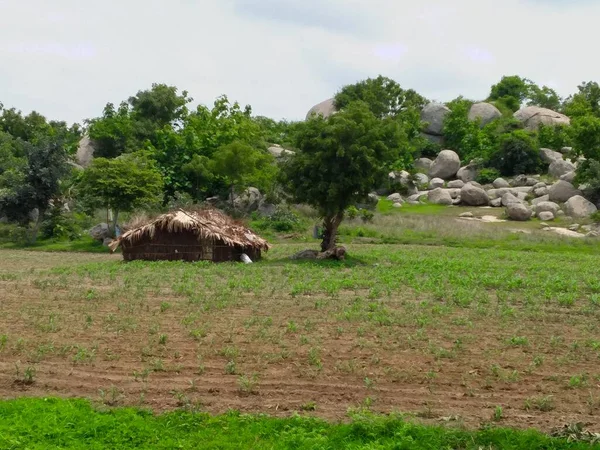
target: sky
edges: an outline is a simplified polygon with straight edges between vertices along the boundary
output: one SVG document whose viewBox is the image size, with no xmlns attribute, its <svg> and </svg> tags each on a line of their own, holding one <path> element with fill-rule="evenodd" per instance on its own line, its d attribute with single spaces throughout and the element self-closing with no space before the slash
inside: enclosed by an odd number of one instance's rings
<svg viewBox="0 0 600 450">
<path fill-rule="evenodd" d="M 78 122 L 100 115 L 106 102 L 118 103 L 155 82 L 166 83 L 188 91 L 195 103 L 211 105 L 219 94 L 252 106 L 254 113 L 278 119 L 301 120 L 312 106 L 332 96 L 343 86 L 381 73 L 435 101 L 448 101 L 461 95 L 474 100 L 485 99 L 491 86 L 504 75 L 517 74 L 554 88 L 563 96 L 571 94 L 582 81 L 600 80 L 600 61 L 594 48 L 600 40 L 600 0 L 147 0 L 0 0 L 0 101 L 7 107 L 15 107 L 26 113 L 35 110 L 51 119 Z"/>
</svg>

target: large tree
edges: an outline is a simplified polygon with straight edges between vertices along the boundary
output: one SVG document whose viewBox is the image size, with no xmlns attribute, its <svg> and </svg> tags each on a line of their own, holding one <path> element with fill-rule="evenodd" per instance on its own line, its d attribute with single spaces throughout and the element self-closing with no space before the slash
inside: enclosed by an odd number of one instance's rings
<svg viewBox="0 0 600 450">
<path fill-rule="evenodd" d="M 144 153 L 133 153 L 113 159 L 99 158 L 95 159 L 90 167 L 84 171 L 78 186 L 79 193 L 83 201 L 89 209 L 102 208 L 112 209 L 113 215 L 113 221 L 111 230 L 114 234 L 120 212 L 129 212 L 136 208 L 159 204 L 162 199 L 162 192 L 163 184 L 161 176 L 154 163 Z"/>
<path fill-rule="evenodd" d="M 323 218 L 324 234 L 321 246 L 322 252 L 335 247 L 338 228 L 344 217 L 344 212 L 347 208 L 363 198 L 384 180 L 398 156 L 400 144 L 403 140 L 401 128 L 397 121 L 390 118 L 381 119 L 375 116 L 365 102 L 353 102 L 337 114 L 325 119 L 321 116 L 314 117 L 306 122 L 299 131 L 296 146 L 298 150 L 283 166 L 282 181 L 287 191 L 296 202 L 308 204 L 316 208 Z"/>
</svg>

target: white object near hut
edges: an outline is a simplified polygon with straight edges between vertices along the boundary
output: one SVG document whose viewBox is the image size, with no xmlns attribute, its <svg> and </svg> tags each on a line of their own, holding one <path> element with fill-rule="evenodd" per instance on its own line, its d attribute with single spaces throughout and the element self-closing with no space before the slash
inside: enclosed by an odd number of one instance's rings
<svg viewBox="0 0 600 450">
<path fill-rule="evenodd" d="M 252 261 L 249 256 L 244 253 L 242 253 L 240 257 L 241 261 L 246 264 L 251 264 L 252 262 Z"/>
</svg>

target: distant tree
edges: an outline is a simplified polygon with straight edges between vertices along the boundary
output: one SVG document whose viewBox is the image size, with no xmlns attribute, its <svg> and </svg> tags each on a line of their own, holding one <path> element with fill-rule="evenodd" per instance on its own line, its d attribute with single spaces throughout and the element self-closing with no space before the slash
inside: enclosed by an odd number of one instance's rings
<svg viewBox="0 0 600 450">
<path fill-rule="evenodd" d="M 269 154 L 252 147 L 248 144 L 241 142 L 234 142 L 220 148 L 214 155 L 210 164 L 213 169 L 213 173 L 224 178 L 230 190 L 230 198 L 232 202 L 236 188 L 242 188 L 247 186 L 248 181 L 269 164 L 273 166 L 273 157 Z"/>
<path fill-rule="evenodd" d="M 115 159 L 95 158 L 90 167 L 84 171 L 78 184 L 78 189 L 81 199 L 88 208 L 93 209 L 102 207 L 113 210 L 113 221 L 111 229 L 114 234 L 120 212 L 128 212 L 140 207 L 145 207 L 157 204 L 162 200 L 162 192 L 163 184 L 161 176 L 155 165 L 154 161 L 150 160 L 144 153 L 132 153 Z"/>
<path fill-rule="evenodd" d="M 134 124 L 130 114 L 130 109 L 128 103 L 122 103 L 117 110 L 112 103 L 108 103 L 104 108 L 102 117 L 89 121 L 89 127 L 88 131 L 90 138 L 95 142 L 94 151 L 94 156 L 104 158 L 114 158 L 124 153 L 136 151 L 140 145 L 139 141 L 135 135 L 134 130 Z"/>
<path fill-rule="evenodd" d="M 4 171 L 2 183 L 7 186 L 0 190 L 0 214 L 23 226 L 28 226 L 31 221 L 33 211 L 37 209 L 37 217 L 29 235 L 30 242 L 35 242 L 40 226 L 53 198 L 59 193 L 61 180 L 69 171 L 64 143 L 61 138 L 52 139 L 46 136 L 35 139 L 35 143 L 26 142 L 22 144 L 26 162 L 22 166 L 22 172 L 13 170 Z"/>
<path fill-rule="evenodd" d="M 427 100 L 415 91 L 411 89 L 405 90 L 395 81 L 391 79 L 380 75 L 376 78 L 369 78 L 355 84 L 344 86 L 334 99 L 336 108 L 340 110 L 357 101 L 365 102 L 374 115 L 379 118 L 390 116 L 397 116 L 408 109 L 413 108 L 420 110 L 427 104 Z"/>
<path fill-rule="evenodd" d="M 561 108 L 562 100 L 555 90 L 546 86 L 540 87 L 531 80 L 515 75 L 511 76 L 504 76 L 499 83 L 492 86 L 488 100 L 498 103 L 509 108 L 513 112 L 519 109 L 525 103 L 530 106 L 537 106 L 554 110 L 558 110 Z"/>
<path fill-rule="evenodd" d="M 587 184 L 591 195 L 595 201 L 600 201 L 600 118 L 590 115 L 580 117 L 575 117 L 572 122 L 572 127 L 573 145 L 576 155 L 586 158 L 579 163 L 577 171 L 577 181 Z"/>
<path fill-rule="evenodd" d="M 444 120 L 444 131 L 445 147 L 454 150 L 460 156 L 462 161 L 469 161 L 473 159 L 484 159 L 488 158 L 492 148 L 490 140 L 484 131 L 480 128 L 480 122 L 469 120 L 468 113 L 473 102 L 459 98 L 447 104 L 451 110 Z"/>
<path fill-rule="evenodd" d="M 578 92 L 570 97 L 565 101 L 564 108 L 565 114 L 572 118 L 577 117 L 582 117 L 588 115 L 592 115 L 596 117 L 600 117 L 600 85 L 596 82 L 585 82 L 578 86 Z"/>
<path fill-rule="evenodd" d="M 299 150 L 284 165 L 282 171 L 282 183 L 295 202 L 308 204 L 316 208 L 323 218 L 324 234 L 321 249 L 325 251 L 335 247 L 338 228 L 344 217 L 344 212 L 347 208 L 363 198 L 384 181 L 392 165 L 397 159 L 403 137 L 400 125 L 393 118 L 378 119 L 365 102 L 353 102 L 341 111 L 327 119 L 317 116 L 304 123 L 299 132 L 296 146 Z"/>
<path fill-rule="evenodd" d="M 529 86 L 528 99 L 527 105 L 532 106 L 537 106 L 550 109 L 556 111 L 560 110 L 562 105 L 562 100 L 556 91 L 546 86 L 540 87 L 532 82 Z"/>
</svg>

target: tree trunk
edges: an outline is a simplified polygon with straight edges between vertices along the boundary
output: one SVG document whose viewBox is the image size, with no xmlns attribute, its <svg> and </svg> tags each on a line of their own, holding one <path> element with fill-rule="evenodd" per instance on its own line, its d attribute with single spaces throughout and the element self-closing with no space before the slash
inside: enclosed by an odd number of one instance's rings
<svg viewBox="0 0 600 450">
<path fill-rule="evenodd" d="M 334 249 L 336 246 L 338 228 L 343 219 L 343 213 L 338 213 L 337 215 L 325 217 L 323 223 L 323 240 L 321 244 L 321 251 L 323 252 Z"/>
<path fill-rule="evenodd" d="M 118 224 L 118 219 L 119 211 L 115 210 L 113 210 L 113 221 L 112 226 L 111 233 L 113 237 L 116 237 L 116 228 Z"/>
</svg>

